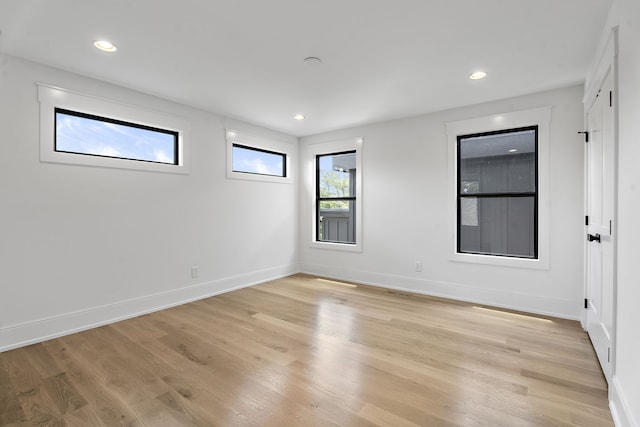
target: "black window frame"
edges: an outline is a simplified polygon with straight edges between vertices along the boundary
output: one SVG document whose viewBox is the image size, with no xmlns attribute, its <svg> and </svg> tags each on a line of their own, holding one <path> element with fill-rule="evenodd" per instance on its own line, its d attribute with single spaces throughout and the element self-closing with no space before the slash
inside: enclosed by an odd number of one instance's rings
<svg viewBox="0 0 640 427">
<path fill-rule="evenodd" d="M 136 123 L 82 112 L 56 107 L 54 109 L 54 152 L 74 154 L 87 156 L 107 158 L 127 160 L 139 162 L 178 166 L 180 157 L 179 146 L 179 142 L 180 132 Z M 151 160 L 139 159 L 134 158 L 87 153 L 75 151 L 59 150 L 57 138 L 58 122 L 58 113 L 70 116 L 72 116 L 130 127 L 169 135 L 173 136 L 173 159 L 172 163 Z"/>
<path fill-rule="evenodd" d="M 353 202 L 354 208 L 355 210 L 355 203 L 357 198 L 357 194 L 353 196 L 341 197 L 320 197 L 320 157 L 335 156 L 349 154 L 353 154 L 357 156 L 358 154 L 356 149 L 352 150 L 343 151 L 319 154 L 315 154 L 316 177 L 315 181 L 316 185 L 316 215 L 315 219 L 316 225 L 315 241 L 323 243 L 332 243 L 348 245 L 357 245 L 357 235 L 354 234 L 354 241 L 352 242 L 325 240 L 320 240 L 320 229 L 319 224 L 320 220 L 320 210 L 321 202 L 326 201 L 344 201 Z M 356 191 L 354 186 L 354 193 Z"/>
<path fill-rule="evenodd" d="M 456 252 L 462 254 L 468 254 L 494 256 L 505 258 L 528 259 L 534 260 L 539 259 L 538 243 L 539 221 L 539 126 L 537 125 L 528 126 L 480 133 L 461 135 L 457 135 L 456 158 L 457 175 L 456 178 L 456 208 L 457 212 L 456 235 Z M 481 191 L 474 193 L 462 193 L 461 166 L 461 141 L 465 139 L 487 136 L 499 135 L 520 132 L 524 131 L 534 131 L 535 154 L 534 159 L 535 176 L 534 181 L 534 191 L 524 192 L 500 192 L 484 193 Z M 499 254 L 475 251 L 461 250 L 461 200 L 464 198 L 472 199 L 501 198 L 514 198 L 517 197 L 533 197 L 534 201 L 534 252 L 533 256 Z"/>
<path fill-rule="evenodd" d="M 252 175 L 266 176 L 280 178 L 287 178 L 287 154 L 280 152 L 264 149 L 247 145 L 235 143 L 232 143 L 231 166 L 231 171 L 235 173 L 240 173 Z M 237 170 L 233 168 L 233 148 L 240 148 L 279 156 L 282 157 L 282 175 L 277 175 L 264 173 L 252 172 Z"/>
</svg>

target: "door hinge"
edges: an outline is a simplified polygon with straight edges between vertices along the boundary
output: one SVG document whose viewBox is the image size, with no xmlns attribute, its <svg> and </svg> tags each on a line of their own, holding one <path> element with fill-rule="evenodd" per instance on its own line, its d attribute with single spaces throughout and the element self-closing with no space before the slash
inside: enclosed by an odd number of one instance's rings
<svg viewBox="0 0 640 427">
<path fill-rule="evenodd" d="M 609 223 L 609 235 L 612 235 L 612 220 L 610 220 Z"/>
<path fill-rule="evenodd" d="M 588 300 L 586 297 L 584 300 L 584 308 L 587 309 L 588 307 Z"/>
<path fill-rule="evenodd" d="M 585 215 L 585 226 L 588 226 L 589 224 L 589 216 L 587 215 Z"/>
<path fill-rule="evenodd" d="M 610 355 L 611 351 L 610 353 L 611 348 L 609 346 L 608 348 L 608 363 L 610 363 Z"/>
<path fill-rule="evenodd" d="M 609 91 L 609 101 L 610 107 L 614 106 L 612 104 L 612 91 Z"/>
<path fill-rule="evenodd" d="M 584 134 L 585 139 L 585 143 L 588 143 L 589 141 L 589 132 L 587 131 L 578 131 L 578 134 Z"/>
</svg>

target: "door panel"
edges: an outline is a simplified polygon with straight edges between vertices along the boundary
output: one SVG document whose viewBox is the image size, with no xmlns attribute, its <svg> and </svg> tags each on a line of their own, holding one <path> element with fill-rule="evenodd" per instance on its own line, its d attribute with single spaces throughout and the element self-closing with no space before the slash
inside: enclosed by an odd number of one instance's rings
<svg viewBox="0 0 640 427">
<path fill-rule="evenodd" d="M 597 96 L 587 111 L 587 122 L 589 137 L 587 148 L 587 212 L 588 218 L 587 234 L 591 236 L 587 244 L 587 305 L 586 326 L 606 378 L 610 380 L 612 372 L 611 362 L 612 358 L 611 352 L 613 331 L 615 272 L 614 268 L 615 256 L 614 234 L 615 192 L 615 117 L 612 99 L 613 91 L 613 75 L 611 67 L 607 72 Z"/>
</svg>

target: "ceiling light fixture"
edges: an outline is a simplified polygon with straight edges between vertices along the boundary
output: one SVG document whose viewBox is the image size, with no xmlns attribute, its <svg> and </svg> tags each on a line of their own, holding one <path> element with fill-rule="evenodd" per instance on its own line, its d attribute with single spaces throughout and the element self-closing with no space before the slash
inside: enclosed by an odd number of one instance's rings
<svg viewBox="0 0 640 427">
<path fill-rule="evenodd" d="M 310 66 L 316 66 L 320 65 L 322 61 L 321 60 L 320 58 L 311 56 L 304 59 L 304 63 Z"/>
<path fill-rule="evenodd" d="M 472 80 L 477 80 L 485 78 L 487 75 L 487 73 L 482 71 L 477 71 L 467 76 Z"/>
<path fill-rule="evenodd" d="M 305 118 L 305 116 L 301 114 L 297 114 L 292 117 L 296 120 L 304 120 Z"/>
<path fill-rule="evenodd" d="M 114 52 L 117 50 L 116 46 L 111 43 L 111 42 L 104 40 L 98 40 L 93 43 L 96 48 L 106 52 Z"/>
</svg>

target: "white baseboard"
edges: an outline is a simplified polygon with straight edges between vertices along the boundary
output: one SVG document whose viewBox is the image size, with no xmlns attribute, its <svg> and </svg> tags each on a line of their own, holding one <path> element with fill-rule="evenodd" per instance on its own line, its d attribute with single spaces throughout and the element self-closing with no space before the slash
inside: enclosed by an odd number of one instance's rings
<svg viewBox="0 0 640 427">
<path fill-rule="evenodd" d="M 616 427 L 640 427 L 634 418 L 628 400 L 626 399 L 617 377 L 614 375 L 610 384 L 609 401 L 610 410 Z"/>
<path fill-rule="evenodd" d="M 322 276 L 340 280 L 344 280 L 396 290 L 452 299 L 542 315 L 574 320 L 580 320 L 580 311 L 575 301 L 544 297 L 462 284 L 420 279 L 409 277 L 320 264 L 302 263 L 301 272 L 308 274 Z"/>
<path fill-rule="evenodd" d="M 282 277 L 297 273 L 298 265 L 286 265 L 200 283 L 176 289 L 96 307 L 86 309 L 0 328 L 0 352 L 97 327 L 182 304 L 235 290 Z"/>
</svg>

